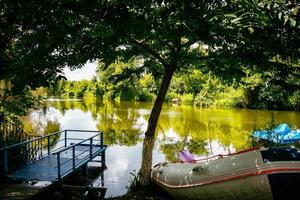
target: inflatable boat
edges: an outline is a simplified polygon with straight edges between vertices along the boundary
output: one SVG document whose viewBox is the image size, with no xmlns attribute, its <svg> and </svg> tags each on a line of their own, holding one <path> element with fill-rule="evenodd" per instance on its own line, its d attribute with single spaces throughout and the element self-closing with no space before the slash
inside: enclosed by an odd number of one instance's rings
<svg viewBox="0 0 300 200">
<path fill-rule="evenodd" d="M 193 200 L 252 200 L 256 199 L 263 200 L 299 199 L 300 195 L 299 183 L 300 181 L 300 151 L 293 147 L 267 148 L 262 148 L 250 149 L 245 151 L 227 155 L 219 155 L 201 160 L 170 162 L 160 163 L 155 166 L 152 171 L 152 180 L 156 183 L 176 199 Z"/>
</svg>

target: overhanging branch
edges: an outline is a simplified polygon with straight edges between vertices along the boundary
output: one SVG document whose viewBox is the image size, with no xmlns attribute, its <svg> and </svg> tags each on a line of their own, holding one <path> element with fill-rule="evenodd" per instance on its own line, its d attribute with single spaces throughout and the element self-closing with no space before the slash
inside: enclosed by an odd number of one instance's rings
<svg viewBox="0 0 300 200">
<path fill-rule="evenodd" d="M 161 62 L 161 64 L 165 67 L 169 66 L 168 65 L 166 61 L 155 51 L 150 47 L 144 43 L 142 42 L 140 42 L 134 39 L 130 39 L 134 45 L 135 44 L 137 46 L 141 47 L 143 49 L 153 56 L 155 58 Z"/>
</svg>

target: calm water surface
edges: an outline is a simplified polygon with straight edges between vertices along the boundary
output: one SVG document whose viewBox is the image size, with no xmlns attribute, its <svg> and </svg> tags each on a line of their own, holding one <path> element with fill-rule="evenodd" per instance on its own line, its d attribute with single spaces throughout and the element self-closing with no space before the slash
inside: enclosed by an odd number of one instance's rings
<svg viewBox="0 0 300 200">
<path fill-rule="evenodd" d="M 178 107 L 165 104 L 162 111 L 159 121 L 155 146 L 153 153 L 153 164 L 167 160 L 174 160 L 178 159 L 178 152 L 182 149 L 187 149 L 198 157 L 222 153 L 230 153 L 245 149 L 251 146 L 250 135 L 253 130 L 265 127 L 272 122 L 275 123 L 288 123 L 291 127 L 300 128 L 300 112 L 265 111 L 238 109 L 231 110 L 209 109 L 199 109 L 191 107 Z M 75 129 L 102 130 L 104 134 L 105 143 L 109 146 L 106 152 L 106 161 L 107 169 L 104 173 L 104 178 L 105 186 L 108 188 L 106 196 L 116 196 L 126 193 L 130 178 L 130 173 L 139 170 L 141 162 L 141 158 L 143 134 L 147 126 L 147 120 L 151 111 L 152 103 L 120 102 L 121 103 L 105 102 L 99 102 L 75 100 L 70 101 L 64 100 L 49 100 L 43 110 L 32 112 L 31 118 L 45 119 L 57 120 L 61 129 Z"/>
</svg>

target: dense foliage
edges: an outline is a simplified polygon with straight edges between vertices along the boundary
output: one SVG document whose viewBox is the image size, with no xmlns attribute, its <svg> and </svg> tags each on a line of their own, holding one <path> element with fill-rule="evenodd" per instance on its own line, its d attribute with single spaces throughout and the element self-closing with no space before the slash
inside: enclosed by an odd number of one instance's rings
<svg viewBox="0 0 300 200">
<path fill-rule="evenodd" d="M 14 121 L 17 123 L 21 122 L 16 118 L 19 116 L 23 116 L 27 114 L 28 113 L 28 109 L 33 108 L 39 108 L 41 104 L 40 104 L 42 99 L 47 96 L 47 92 L 46 88 L 39 87 L 34 90 L 32 90 L 29 86 L 24 88 L 19 92 L 16 93 L 12 87 L 11 83 L 9 81 L 3 80 L 4 81 L 0 81 L 0 113 L 9 117 Z"/>
<path fill-rule="evenodd" d="M 273 70 L 262 73 L 248 70 L 239 82 L 235 81 L 230 83 L 224 81 L 212 73 L 203 73 L 200 69 L 192 68 L 183 73 L 179 73 L 175 74 L 165 100 L 175 104 L 192 105 L 199 107 L 238 108 L 273 109 L 299 110 L 300 100 L 300 79 L 293 76 L 293 74 L 288 74 L 285 78 L 279 73 Z M 138 62 L 132 63 L 125 63 L 119 62 L 113 66 L 108 67 L 106 71 L 98 70 L 98 76 L 89 81 L 85 80 L 79 81 L 67 81 L 63 80 L 52 86 L 48 92 L 49 96 L 59 96 L 65 98 L 93 98 L 114 100 L 137 101 L 153 101 L 158 92 L 159 80 L 155 80 L 154 76 L 150 73 L 137 74 L 124 79 L 119 78 L 118 76 L 123 76 L 125 71 L 129 68 L 134 68 Z"/>
<path fill-rule="evenodd" d="M 48 2 L 34 1 L 12 1 L 2 0 L 0 4 L 1 27 L 0 46 L 0 80 L 9 80 L 13 86 L 9 96 L 24 95 L 14 104 L 19 104 L 28 93 L 26 88 L 34 89 L 42 85 L 48 85 L 60 77 L 63 67 L 67 65 L 72 68 L 78 68 L 88 60 L 99 59 L 107 64 L 119 59 L 127 60 L 135 56 L 140 56 L 144 58 L 143 68 L 153 74 L 156 80 L 164 71 L 160 65 L 175 64 L 181 67 L 188 67 L 193 63 L 201 61 L 204 68 L 209 67 L 215 73 L 222 74 L 223 79 L 228 73 L 232 79 L 232 71 L 236 75 L 242 72 L 240 63 L 268 63 L 272 57 L 280 55 L 280 60 L 274 64 L 280 72 L 284 68 L 292 69 L 294 61 L 299 58 L 299 6 L 296 1 L 266 1 L 262 2 L 250 1 L 229 1 L 225 3 L 221 1 L 181 1 L 177 2 L 169 1 L 86 1 L 67 2 L 55 1 Z M 207 45 L 207 54 L 197 48 L 190 49 L 190 45 Z M 290 103 L 297 107 L 297 94 L 296 90 L 289 99 Z M 1 106 L 5 107 L 6 99 L 1 97 Z M 258 68 L 269 69 L 271 65 L 265 64 L 265 66 L 258 66 Z M 272 88 L 274 94 L 278 87 Z M 263 95 L 260 99 L 266 99 Z M 28 104 L 29 108 L 33 104 Z"/>
</svg>

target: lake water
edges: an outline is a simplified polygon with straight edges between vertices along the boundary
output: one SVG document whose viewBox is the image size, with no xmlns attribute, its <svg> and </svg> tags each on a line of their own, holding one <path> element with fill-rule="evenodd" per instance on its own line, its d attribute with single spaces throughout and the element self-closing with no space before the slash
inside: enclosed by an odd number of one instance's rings
<svg viewBox="0 0 300 200">
<path fill-rule="evenodd" d="M 267 111 L 238 109 L 231 110 L 211 109 L 201 109 L 185 106 L 178 107 L 165 104 L 160 117 L 157 129 L 155 147 L 153 151 L 153 164 L 163 161 L 178 159 L 178 152 L 182 149 L 187 149 L 198 157 L 206 156 L 223 153 L 231 153 L 251 147 L 250 135 L 253 130 L 266 127 L 269 123 L 288 123 L 292 128 L 300 128 L 300 112 Z M 147 122 L 153 103 L 122 102 L 99 102 L 76 100 L 52 100 L 46 102 L 44 109 L 36 111 L 31 114 L 32 121 L 51 120 L 57 120 L 61 129 L 73 129 L 102 130 L 104 133 L 104 140 L 108 147 L 106 154 L 106 161 L 107 169 L 104 173 L 104 179 L 105 185 L 108 189 L 106 195 L 108 197 L 121 195 L 126 193 L 130 178 L 130 173 L 140 170 L 143 134 L 147 126 Z"/>
</svg>

